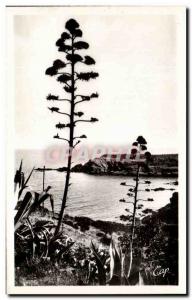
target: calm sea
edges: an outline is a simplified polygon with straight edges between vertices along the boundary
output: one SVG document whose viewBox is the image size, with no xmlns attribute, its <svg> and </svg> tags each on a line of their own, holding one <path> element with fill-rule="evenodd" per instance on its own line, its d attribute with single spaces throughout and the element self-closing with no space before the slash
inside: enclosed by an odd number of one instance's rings
<svg viewBox="0 0 192 300">
<path fill-rule="evenodd" d="M 126 216 L 125 208 L 132 210 L 132 204 L 128 204 L 118 201 L 122 198 L 129 199 L 126 195 L 128 192 L 128 188 L 119 184 L 124 181 L 131 185 L 135 183 L 132 178 L 123 176 L 98 176 L 79 173 L 71 173 L 71 184 L 67 204 L 66 213 L 73 216 L 86 216 L 96 220 L 101 220 L 120 221 L 119 216 L 125 214 Z M 65 173 L 54 171 L 47 171 L 45 175 L 45 186 L 49 185 L 53 188 L 49 191 L 54 195 L 55 211 L 59 211 L 61 204 L 65 180 Z M 138 198 L 141 199 L 153 198 L 154 202 L 143 202 L 142 204 L 144 205 L 142 209 L 149 208 L 156 210 L 164 206 L 168 203 L 173 191 L 168 190 L 155 192 L 156 191 L 147 192 L 143 191 L 147 186 L 140 183 Z M 45 162 L 41 151 L 18 150 L 16 153 L 16 163 L 15 168 L 18 168 L 22 158 L 23 160 L 23 169 L 26 175 L 27 176 L 33 166 L 42 168 Z M 34 171 L 30 180 L 29 185 L 31 189 L 41 193 L 42 187 L 43 176 L 42 172 Z M 177 189 L 177 186 L 173 186 L 168 184 L 175 180 L 171 178 L 146 178 L 152 182 L 150 188 L 164 187 L 165 188 L 173 188 Z M 49 202 L 44 206 L 50 209 Z M 144 181 L 140 179 L 141 182 Z"/>
</svg>

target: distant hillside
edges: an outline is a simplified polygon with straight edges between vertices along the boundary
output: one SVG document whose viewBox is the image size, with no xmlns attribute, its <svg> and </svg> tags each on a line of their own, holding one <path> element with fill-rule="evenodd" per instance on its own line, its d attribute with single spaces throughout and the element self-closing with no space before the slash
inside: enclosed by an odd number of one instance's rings
<svg viewBox="0 0 192 300">
<path fill-rule="evenodd" d="M 76 165 L 72 170 L 72 172 L 82 172 L 90 174 L 107 175 L 121 175 L 134 176 L 136 171 L 137 166 L 130 161 L 124 159 L 126 154 L 122 154 L 118 160 L 116 155 L 104 155 L 99 158 L 94 159 L 89 161 L 83 165 L 81 164 Z M 147 171 L 145 167 L 141 167 L 141 174 L 149 176 L 167 176 L 178 177 L 178 154 L 161 154 L 159 155 L 152 155 L 148 170 Z"/>
</svg>

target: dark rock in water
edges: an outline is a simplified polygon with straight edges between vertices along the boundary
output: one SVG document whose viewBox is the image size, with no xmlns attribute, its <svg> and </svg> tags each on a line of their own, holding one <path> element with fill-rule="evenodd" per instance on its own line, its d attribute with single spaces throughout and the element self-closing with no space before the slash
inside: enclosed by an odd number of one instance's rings
<svg viewBox="0 0 192 300">
<path fill-rule="evenodd" d="M 151 202 L 155 200 L 153 198 L 149 198 L 148 197 L 147 201 Z"/>
<path fill-rule="evenodd" d="M 165 184 L 172 185 L 178 185 L 179 184 L 178 181 L 173 181 L 175 182 L 169 182 Z"/>
<path fill-rule="evenodd" d="M 175 185 L 178 185 L 178 181 L 176 181 L 171 184 Z"/>
<path fill-rule="evenodd" d="M 160 188 L 154 188 L 153 191 L 164 191 L 166 189 L 162 187 L 158 187 Z"/>
<path fill-rule="evenodd" d="M 78 164 L 74 166 L 71 170 L 71 172 L 82 172 L 83 166 L 82 164 Z"/>
<path fill-rule="evenodd" d="M 55 171 L 62 172 L 67 171 L 67 167 L 61 167 L 59 168 L 36 168 L 35 171 L 43 172 L 46 171 L 44 172 L 51 171 Z"/>
<path fill-rule="evenodd" d="M 166 189 L 162 187 L 158 187 L 160 188 L 155 188 L 151 190 L 156 191 L 162 191 L 167 190 L 174 191 L 176 189 L 172 188 Z"/>
<path fill-rule="evenodd" d="M 58 168 L 57 171 L 62 172 L 67 171 L 67 167 L 60 167 L 62 168 Z"/>
<path fill-rule="evenodd" d="M 125 199 L 120 199 L 119 202 L 125 202 Z"/>
</svg>

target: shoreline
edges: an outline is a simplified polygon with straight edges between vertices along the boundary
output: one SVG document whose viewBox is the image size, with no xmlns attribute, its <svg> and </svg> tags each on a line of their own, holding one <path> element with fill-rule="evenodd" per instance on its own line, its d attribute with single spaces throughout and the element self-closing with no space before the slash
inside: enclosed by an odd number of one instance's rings
<svg viewBox="0 0 192 300">
<path fill-rule="evenodd" d="M 132 173 L 127 173 L 122 171 L 118 172 L 119 171 L 115 172 L 116 171 L 112 172 L 104 173 L 104 172 L 99 173 L 95 173 L 79 171 L 73 171 L 72 169 L 71 173 L 76 173 L 89 175 L 94 176 L 114 176 L 132 177 L 135 177 L 136 174 Z M 150 179 L 151 178 L 165 178 L 169 179 L 170 178 L 178 178 L 178 174 L 168 174 L 170 175 L 164 174 L 166 175 L 158 174 L 142 174 L 141 172 L 140 177 L 143 178 L 141 177 L 146 178 L 146 177 Z M 62 173 L 66 172 L 67 171 L 62 169 L 64 168 L 46 168 L 45 171 L 54 171 Z M 38 172 L 42 172 L 45 170 L 42 168 L 36 168 L 35 171 Z"/>
</svg>

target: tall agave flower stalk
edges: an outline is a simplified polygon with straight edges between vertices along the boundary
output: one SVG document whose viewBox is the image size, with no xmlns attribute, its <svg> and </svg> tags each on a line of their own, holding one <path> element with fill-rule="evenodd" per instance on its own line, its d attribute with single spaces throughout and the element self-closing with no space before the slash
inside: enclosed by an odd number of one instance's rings
<svg viewBox="0 0 192 300">
<path fill-rule="evenodd" d="M 132 145 L 132 147 L 130 159 L 132 159 L 133 163 L 136 163 L 137 169 L 136 171 L 135 186 L 133 185 L 126 184 L 126 181 L 120 184 L 126 186 L 130 187 L 128 195 L 133 197 L 133 201 L 127 201 L 127 203 L 129 203 L 133 204 L 133 209 L 131 227 L 130 242 L 128 251 L 129 253 L 129 265 L 127 275 L 127 279 L 129 279 L 132 270 L 133 262 L 133 247 L 135 231 L 137 210 L 139 208 L 137 205 L 139 201 L 150 201 L 150 197 L 149 200 L 138 199 L 139 178 L 140 172 L 142 166 L 146 168 L 147 168 L 148 162 L 149 161 L 151 156 L 150 152 L 147 151 L 146 140 L 141 136 L 139 136 L 136 141 Z M 147 181 L 144 182 L 147 183 Z"/>
<path fill-rule="evenodd" d="M 82 139 L 86 138 L 86 135 L 75 136 L 74 133 L 75 126 L 80 122 L 89 122 L 93 123 L 99 120 L 93 117 L 89 119 L 82 119 L 83 113 L 82 111 L 78 111 L 77 108 L 81 103 L 90 101 L 91 99 L 99 97 L 97 93 L 93 93 L 89 95 L 84 95 L 76 92 L 78 87 L 77 85 L 79 81 L 88 81 L 97 78 L 99 74 L 93 71 L 87 72 L 78 71 L 77 65 L 91 66 L 95 64 L 95 60 L 91 57 L 87 55 L 79 55 L 80 50 L 85 50 L 89 48 L 89 44 L 81 40 L 82 32 L 79 27 L 79 24 L 73 19 L 66 21 L 65 28 L 67 30 L 62 33 L 60 38 L 57 40 L 56 45 L 58 47 L 58 51 L 64 53 L 65 60 L 56 59 L 53 63 L 53 65 L 46 70 L 46 75 L 55 76 L 58 82 L 60 82 L 63 86 L 64 91 L 70 96 L 68 97 L 61 97 L 49 94 L 46 99 L 48 100 L 60 102 L 65 101 L 70 104 L 70 108 L 69 112 L 60 111 L 60 107 L 49 107 L 49 111 L 59 114 L 64 117 L 69 119 L 69 122 L 56 124 L 56 128 L 59 130 L 65 129 L 69 129 L 69 134 L 68 138 L 62 137 L 57 133 L 54 137 L 55 139 L 62 140 L 68 143 L 68 158 L 66 175 L 62 202 L 58 222 L 55 233 L 56 234 L 60 231 L 67 199 L 70 182 L 70 178 L 73 149 L 80 143 Z"/>
</svg>

